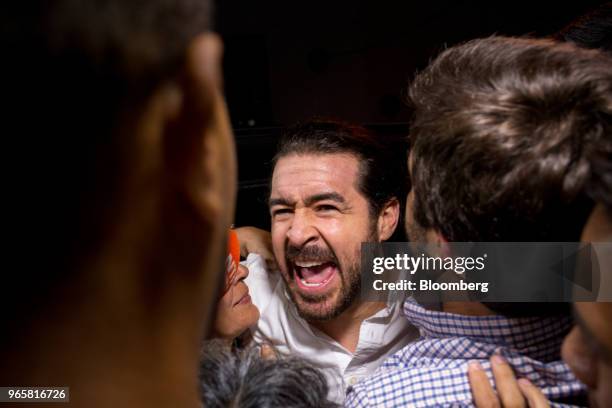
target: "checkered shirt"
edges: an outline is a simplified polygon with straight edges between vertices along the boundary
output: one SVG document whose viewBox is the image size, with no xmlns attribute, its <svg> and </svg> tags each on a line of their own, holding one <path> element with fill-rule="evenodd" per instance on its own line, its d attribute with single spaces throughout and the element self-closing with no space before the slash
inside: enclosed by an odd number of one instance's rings
<svg viewBox="0 0 612 408">
<path fill-rule="evenodd" d="M 542 390 L 548 399 L 552 401 L 585 395 L 585 388 L 560 359 L 560 346 L 565 335 L 571 327 L 571 318 L 507 318 L 500 316 L 467 316 L 427 310 L 410 298 L 404 303 L 404 314 L 410 322 L 420 329 L 421 338 L 392 355 L 372 376 L 349 388 L 345 407 L 474 407 L 467 372 L 469 361 L 478 361 L 492 381 L 492 375 L 489 358 L 497 351 L 510 363 L 519 377 L 526 377 Z M 553 402 L 552 406 L 565 406 Z"/>
</svg>

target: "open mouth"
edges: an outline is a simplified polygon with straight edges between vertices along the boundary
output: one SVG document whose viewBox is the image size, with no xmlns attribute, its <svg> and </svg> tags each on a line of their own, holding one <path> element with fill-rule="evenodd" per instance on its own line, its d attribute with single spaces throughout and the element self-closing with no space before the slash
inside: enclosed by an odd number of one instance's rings
<svg viewBox="0 0 612 408">
<path fill-rule="evenodd" d="M 331 262 L 309 261 L 294 261 L 295 279 L 297 284 L 300 289 L 310 292 L 315 292 L 320 291 L 329 285 L 332 280 L 338 273 L 338 269 L 335 263 Z"/>
</svg>

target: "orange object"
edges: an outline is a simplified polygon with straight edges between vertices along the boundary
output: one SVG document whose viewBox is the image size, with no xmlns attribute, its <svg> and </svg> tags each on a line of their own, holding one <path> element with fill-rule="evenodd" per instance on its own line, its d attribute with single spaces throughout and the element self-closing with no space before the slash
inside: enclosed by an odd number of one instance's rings
<svg viewBox="0 0 612 408">
<path fill-rule="evenodd" d="M 224 292 L 226 292 L 230 289 L 237 274 L 240 261 L 240 246 L 238 237 L 236 232 L 232 229 L 230 229 L 228 235 L 228 254 L 226 262 L 226 271 L 225 288 Z"/>
<path fill-rule="evenodd" d="M 232 257 L 237 267 L 240 262 L 240 246 L 238 237 L 236 232 L 232 229 L 229 230 L 228 249 L 229 253 Z"/>
</svg>

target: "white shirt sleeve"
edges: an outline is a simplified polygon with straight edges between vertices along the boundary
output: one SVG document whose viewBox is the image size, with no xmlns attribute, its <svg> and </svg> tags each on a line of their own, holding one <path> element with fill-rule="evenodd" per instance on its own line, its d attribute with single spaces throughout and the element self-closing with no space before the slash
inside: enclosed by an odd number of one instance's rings
<svg viewBox="0 0 612 408">
<path fill-rule="evenodd" d="M 242 264 L 248 268 L 249 274 L 245 281 L 249 289 L 249 293 L 251 297 L 252 301 L 259 310 L 262 315 L 272 299 L 275 289 L 281 279 L 280 272 L 276 271 L 271 272 L 267 270 L 265 260 L 259 254 L 251 253 Z"/>
</svg>

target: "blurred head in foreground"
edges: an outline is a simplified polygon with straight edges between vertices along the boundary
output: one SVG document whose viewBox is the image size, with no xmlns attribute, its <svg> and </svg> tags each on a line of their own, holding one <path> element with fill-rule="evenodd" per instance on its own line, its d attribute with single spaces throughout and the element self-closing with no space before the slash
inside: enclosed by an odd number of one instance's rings
<svg viewBox="0 0 612 408">
<path fill-rule="evenodd" d="M 202 336 L 208 331 L 223 271 L 226 235 L 233 214 L 236 184 L 234 148 L 221 91 L 221 44 L 217 37 L 209 33 L 211 13 L 208 0 L 100 1 L 56 0 L 8 3 L 2 6 L 3 95 L 9 103 L 4 127 L 11 130 L 5 140 L 6 190 L 5 234 L 10 242 L 7 262 L 14 268 L 3 285 L 0 309 L 3 315 L 2 384 L 70 385 L 73 389 L 71 403 L 77 406 L 132 404 L 153 406 L 192 405 L 198 403 L 196 388 L 197 357 Z"/>
</svg>

